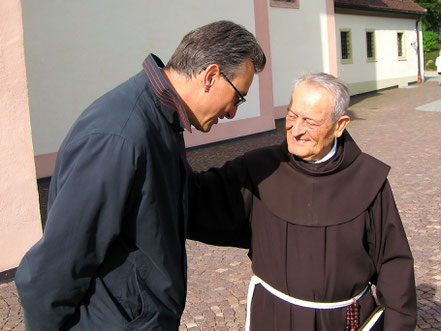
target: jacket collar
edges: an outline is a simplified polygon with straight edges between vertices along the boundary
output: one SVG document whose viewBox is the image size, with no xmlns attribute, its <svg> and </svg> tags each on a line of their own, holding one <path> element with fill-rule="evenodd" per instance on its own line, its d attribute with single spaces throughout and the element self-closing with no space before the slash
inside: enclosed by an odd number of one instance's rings
<svg viewBox="0 0 441 331">
<path fill-rule="evenodd" d="M 163 75 L 162 70 L 164 66 L 163 62 L 158 57 L 150 53 L 143 63 L 143 69 L 149 81 L 153 91 L 160 103 L 162 112 L 168 121 L 173 125 L 175 120 L 176 112 L 179 116 L 180 123 L 180 130 L 183 131 L 185 127 L 191 133 L 191 127 L 183 104 L 176 92 L 169 84 Z"/>
</svg>

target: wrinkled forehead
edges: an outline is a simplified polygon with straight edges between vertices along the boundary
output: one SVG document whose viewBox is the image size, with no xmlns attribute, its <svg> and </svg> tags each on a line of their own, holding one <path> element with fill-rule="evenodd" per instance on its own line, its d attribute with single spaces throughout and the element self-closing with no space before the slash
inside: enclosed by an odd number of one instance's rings
<svg viewBox="0 0 441 331">
<path fill-rule="evenodd" d="M 312 106 L 318 103 L 327 103 L 330 107 L 331 112 L 333 107 L 335 97 L 333 93 L 328 89 L 320 85 L 315 83 L 311 83 L 307 81 L 303 81 L 298 84 L 293 91 L 289 105 L 290 109 L 293 103 L 299 103 L 308 104 Z"/>
</svg>

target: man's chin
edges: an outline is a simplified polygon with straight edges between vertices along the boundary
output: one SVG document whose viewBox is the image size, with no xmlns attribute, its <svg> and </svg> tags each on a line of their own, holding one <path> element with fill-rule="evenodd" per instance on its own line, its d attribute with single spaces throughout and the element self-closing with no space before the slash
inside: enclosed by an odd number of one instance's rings
<svg viewBox="0 0 441 331">
<path fill-rule="evenodd" d="M 201 132 L 203 132 L 205 133 L 210 131 L 213 124 L 214 123 L 208 122 L 210 123 L 200 123 L 194 124 L 192 123 L 195 129 Z"/>
<path fill-rule="evenodd" d="M 303 159 L 308 156 L 308 154 L 304 149 L 300 148 L 297 145 L 296 147 L 288 146 L 288 150 L 290 154 L 292 154 L 298 157 L 299 158 Z"/>
<path fill-rule="evenodd" d="M 213 123 L 209 123 L 201 127 L 201 129 L 199 131 L 206 133 L 208 133 L 211 129 L 213 125 Z"/>
<path fill-rule="evenodd" d="M 218 120 L 217 118 L 207 123 L 203 126 L 201 131 L 206 133 L 210 131 L 213 126 L 213 125 L 217 125 L 218 124 Z"/>
</svg>

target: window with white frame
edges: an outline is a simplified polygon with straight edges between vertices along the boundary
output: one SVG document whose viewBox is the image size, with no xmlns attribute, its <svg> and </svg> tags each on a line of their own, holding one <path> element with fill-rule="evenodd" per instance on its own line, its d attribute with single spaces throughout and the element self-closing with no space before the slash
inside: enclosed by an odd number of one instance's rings
<svg viewBox="0 0 441 331">
<path fill-rule="evenodd" d="M 341 51 L 341 63 L 344 64 L 349 64 L 353 63 L 352 60 L 352 47 L 351 34 L 351 30 L 349 29 L 340 29 L 340 33 Z"/>
<path fill-rule="evenodd" d="M 397 51 L 398 59 L 400 60 L 404 60 L 406 59 L 406 55 L 405 42 L 404 32 L 397 32 Z"/>
<path fill-rule="evenodd" d="M 373 30 L 366 30 L 366 45 L 367 57 L 367 61 L 370 62 L 376 61 L 376 50 L 375 35 L 375 31 Z"/>
</svg>

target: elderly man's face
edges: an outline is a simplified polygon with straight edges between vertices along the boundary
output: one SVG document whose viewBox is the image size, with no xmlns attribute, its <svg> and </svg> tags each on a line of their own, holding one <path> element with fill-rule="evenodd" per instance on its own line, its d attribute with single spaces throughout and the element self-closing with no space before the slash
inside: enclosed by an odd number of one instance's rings
<svg viewBox="0 0 441 331">
<path fill-rule="evenodd" d="M 334 104 L 334 96 L 327 89 L 305 82 L 301 82 L 294 90 L 286 119 L 287 140 L 289 152 L 307 161 L 317 161 L 323 158 L 332 148 L 335 137 L 340 137 L 349 121 L 349 116 L 343 116 L 333 124 L 331 114 Z"/>
</svg>

